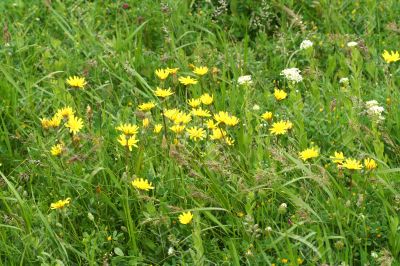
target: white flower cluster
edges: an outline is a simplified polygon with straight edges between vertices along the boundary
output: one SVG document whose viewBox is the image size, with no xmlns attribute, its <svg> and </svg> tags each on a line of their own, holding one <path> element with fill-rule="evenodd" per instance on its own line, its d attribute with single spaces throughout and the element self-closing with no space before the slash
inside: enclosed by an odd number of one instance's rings
<svg viewBox="0 0 400 266">
<path fill-rule="evenodd" d="M 346 77 L 344 77 L 339 80 L 339 84 L 340 84 L 346 87 L 347 86 L 349 85 L 349 79 Z"/>
<path fill-rule="evenodd" d="M 348 42 L 347 45 L 349 47 L 354 47 L 358 45 L 358 43 L 354 41 L 350 41 L 352 42 Z"/>
<path fill-rule="evenodd" d="M 287 68 L 289 69 L 284 69 L 281 73 L 281 75 L 283 75 L 290 81 L 296 83 L 300 82 L 304 79 L 303 78 L 300 73 L 300 70 L 297 68 Z"/>
<path fill-rule="evenodd" d="M 373 100 L 365 102 L 366 110 L 367 115 L 374 119 L 376 119 L 379 121 L 377 122 L 382 121 L 385 119 L 382 114 L 384 111 L 384 107 L 378 105 L 380 104 L 375 100 Z"/>
<path fill-rule="evenodd" d="M 240 76 L 238 79 L 238 84 L 243 85 L 249 85 L 253 83 L 251 75 L 246 75 L 244 76 Z"/>
<path fill-rule="evenodd" d="M 304 50 L 309 48 L 313 46 L 313 42 L 309 40 L 303 40 L 301 44 L 300 45 L 300 50 Z"/>
</svg>

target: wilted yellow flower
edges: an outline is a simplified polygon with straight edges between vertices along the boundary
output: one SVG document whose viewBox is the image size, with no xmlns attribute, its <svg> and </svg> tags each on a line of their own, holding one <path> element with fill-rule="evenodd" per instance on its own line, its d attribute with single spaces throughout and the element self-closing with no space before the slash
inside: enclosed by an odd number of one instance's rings
<svg viewBox="0 0 400 266">
<path fill-rule="evenodd" d="M 193 217 L 192 213 L 190 212 L 183 212 L 178 218 L 180 223 L 185 225 L 188 224 L 192 221 Z"/>
<path fill-rule="evenodd" d="M 310 148 L 308 148 L 305 150 L 299 153 L 300 158 L 304 161 L 309 160 L 307 159 L 315 158 L 319 156 L 319 152 L 318 148 L 314 147 Z"/>
<path fill-rule="evenodd" d="M 138 147 L 137 144 L 139 141 L 140 140 L 136 139 L 136 135 L 127 136 L 123 134 L 121 134 L 118 139 L 117 139 L 120 144 L 125 147 L 128 147 L 129 151 L 132 151 L 132 147 Z"/>
<path fill-rule="evenodd" d="M 210 111 L 206 110 L 205 110 L 200 107 L 201 108 L 194 109 L 191 111 L 194 116 L 201 117 L 209 117 L 211 116 Z"/>
<path fill-rule="evenodd" d="M 167 78 L 170 73 L 168 70 L 169 69 L 157 69 L 155 72 L 156 75 L 159 79 L 164 80 Z"/>
<path fill-rule="evenodd" d="M 166 89 L 162 89 L 158 87 L 157 88 L 154 92 L 154 94 L 158 97 L 165 98 L 170 96 L 174 94 L 174 92 L 172 92 L 170 88 Z"/>
<path fill-rule="evenodd" d="M 358 170 L 362 169 L 362 165 L 361 165 L 360 161 L 356 160 L 357 159 L 347 158 L 343 164 L 343 167 L 351 170 Z"/>
<path fill-rule="evenodd" d="M 195 67 L 194 71 L 193 69 L 193 73 L 194 73 L 201 76 L 205 75 L 208 71 L 208 68 L 206 67 Z"/>
<path fill-rule="evenodd" d="M 152 189 L 154 189 L 151 182 L 142 178 L 136 178 L 131 182 L 132 186 L 140 190 L 143 190 L 148 191 Z"/>
<path fill-rule="evenodd" d="M 168 68 L 166 69 L 169 73 L 170 74 L 171 74 L 175 75 L 179 69 L 180 68 Z"/>
<path fill-rule="evenodd" d="M 64 200 L 60 200 L 54 203 L 51 203 L 50 207 L 52 208 L 50 209 L 61 209 L 70 204 L 71 198 L 67 198 Z"/>
<path fill-rule="evenodd" d="M 171 127 L 170 128 L 173 132 L 177 134 L 181 134 L 184 130 L 185 129 L 185 125 L 174 125 Z"/>
<path fill-rule="evenodd" d="M 282 120 L 281 121 L 273 123 L 270 129 L 269 130 L 272 134 L 277 135 L 282 135 L 286 133 L 292 127 L 292 123 L 290 121 L 286 121 Z"/>
<path fill-rule="evenodd" d="M 206 131 L 202 128 L 196 127 L 192 127 L 185 130 L 188 132 L 189 136 L 189 138 L 195 141 L 201 140 L 205 138 L 206 136 Z"/>
<path fill-rule="evenodd" d="M 273 116 L 272 112 L 267 111 L 260 116 L 265 120 L 271 120 Z"/>
<path fill-rule="evenodd" d="M 179 78 L 179 82 L 184 85 L 192 85 L 197 84 L 198 81 L 196 79 L 192 78 L 189 76 L 185 77 L 181 77 Z"/>
<path fill-rule="evenodd" d="M 330 156 L 330 158 L 333 162 L 338 164 L 342 164 L 345 159 L 343 152 L 336 152 L 335 150 L 334 155 L 335 156 Z"/>
<path fill-rule="evenodd" d="M 75 88 L 79 88 L 83 89 L 86 84 L 87 84 L 84 77 L 72 76 L 73 77 L 69 77 L 66 81 L 68 85 Z"/>
<path fill-rule="evenodd" d="M 209 93 L 204 93 L 206 94 L 201 95 L 200 99 L 201 101 L 204 105 L 209 105 L 213 103 L 213 96 L 208 94 Z"/>
<path fill-rule="evenodd" d="M 201 99 L 195 99 L 193 98 L 188 100 L 188 104 L 193 108 L 195 108 L 199 106 L 200 106 L 201 102 Z"/>
<path fill-rule="evenodd" d="M 155 107 L 155 103 L 151 101 L 151 102 L 141 104 L 138 106 L 139 110 L 144 111 L 144 112 L 149 111 Z"/>
<path fill-rule="evenodd" d="M 51 153 L 53 156 L 57 156 L 59 155 L 63 152 L 64 146 L 64 145 L 60 143 L 60 144 L 55 145 L 51 147 Z"/>
<path fill-rule="evenodd" d="M 78 118 L 74 116 L 70 116 L 66 124 L 65 125 L 68 129 L 69 127 L 69 131 L 74 134 L 78 133 L 83 127 L 83 122 L 81 118 Z"/>
<path fill-rule="evenodd" d="M 367 170 L 372 170 L 376 168 L 377 168 L 377 163 L 375 162 L 376 161 L 370 158 L 366 158 L 365 160 L 364 158 L 364 165 Z"/>
<path fill-rule="evenodd" d="M 147 118 L 145 118 L 144 120 L 143 118 L 142 124 L 143 128 L 147 128 L 149 126 L 150 122 L 151 121 Z"/>
<path fill-rule="evenodd" d="M 218 140 L 226 136 L 227 134 L 228 133 L 224 130 L 219 128 L 216 128 L 212 130 L 212 134 L 210 135 L 210 139 L 213 140 Z"/>
<path fill-rule="evenodd" d="M 68 119 L 69 117 L 74 115 L 74 112 L 72 108 L 68 106 L 57 110 L 56 114 L 54 115 L 62 118 L 66 118 Z"/>
<path fill-rule="evenodd" d="M 164 127 L 160 124 L 156 124 L 154 127 L 154 128 L 153 132 L 155 133 L 159 133 L 162 129 Z"/>
<path fill-rule="evenodd" d="M 281 90 L 275 88 L 274 91 L 274 95 L 275 99 L 279 101 L 285 99 L 287 97 L 287 93 L 285 91 Z"/>
<path fill-rule="evenodd" d="M 126 123 L 127 124 L 121 124 L 115 129 L 117 130 L 128 136 L 131 135 L 136 135 L 138 133 L 138 129 L 139 129 L 137 125 L 134 125 Z"/>
<path fill-rule="evenodd" d="M 400 60 L 400 55 L 398 51 L 393 51 L 387 52 L 389 51 L 385 50 L 384 51 L 382 54 L 383 59 L 388 63 L 395 62 Z"/>
</svg>

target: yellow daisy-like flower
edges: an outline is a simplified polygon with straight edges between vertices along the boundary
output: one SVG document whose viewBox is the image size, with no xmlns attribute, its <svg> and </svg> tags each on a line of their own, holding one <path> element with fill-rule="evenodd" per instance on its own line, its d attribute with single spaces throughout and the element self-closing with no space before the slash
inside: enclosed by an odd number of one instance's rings
<svg viewBox="0 0 400 266">
<path fill-rule="evenodd" d="M 83 120 L 80 118 L 74 116 L 70 116 L 66 124 L 64 125 L 68 128 L 69 128 L 70 133 L 73 133 L 74 135 L 80 131 L 83 127 Z"/>
<path fill-rule="evenodd" d="M 202 128 L 196 127 L 192 127 L 186 130 L 188 132 L 189 136 L 189 138 L 195 141 L 201 140 L 205 138 L 206 136 L 206 131 Z"/>
<path fill-rule="evenodd" d="M 285 99 L 287 97 L 287 93 L 285 91 L 281 90 L 275 88 L 274 91 L 274 95 L 275 99 L 279 101 Z"/>
<path fill-rule="evenodd" d="M 230 137 L 226 137 L 225 140 L 226 144 L 229 146 L 233 146 L 235 141 L 235 140 Z"/>
<path fill-rule="evenodd" d="M 193 99 L 188 100 L 188 104 L 193 108 L 195 108 L 201 105 L 201 99 L 197 99 L 191 98 Z"/>
<path fill-rule="evenodd" d="M 61 209 L 70 204 L 71 198 L 65 198 L 67 199 L 56 201 L 58 202 L 52 203 L 51 202 L 50 208 L 53 209 Z"/>
<path fill-rule="evenodd" d="M 202 103 L 202 104 L 207 105 L 209 105 L 213 103 L 213 96 L 208 94 L 209 93 L 204 93 L 206 94 L 201 95 L 200 99 Z"/>
<path fill-rule="evenodd" d="M 239 123 L 239 119 L 237 117 L 233 116 L 232 117 L 229 113 L 222 111 L 221 111 L 214 115 L 214 119 L 219 123 L 223 123 L 230 126 L 234 126 Z"/>
<path fill-rule="evenodd" d="M 212 130 L 212 134 L 210 135 L 210 139 L 213 140 L 217 140 L 221 139 L 227 135 L 227 132 L 225 130 L 218 128 L 216 128 Z"/>
<path fill-rule="evenodd" d="M 184 130 L 185 129 L 185 125 L 174 125 L 171 127 L 170 128 L 173 132 L 177 134 L 181 134 Z"/>
<path fill-rule="evenodd" d="M 158 97 L 165 98 L 170 96 L 174 94 L 174 92 L 172 92 L 170 88 L 166 89 L 162 89 L 158 87 L 157 88 L 154 92 L 154 94 Z"/>
<path fill-rule="evenodd" d="M 288 130 L 292 127 L 292 123 L 290 121 L 286 121 L 282 120 L 281 121 L 273 123 L 270 129 L 269 130 L 272 134 L 277 135 L 281 135 L 286 134 Z"/>
<path fill-rule="evenodd" d="M 164 80 L 169 76 L 170 72 L 169 73 L 168 69 L 157 69 L 155 72 L 156 75 L 159 79 Z"/>
<path fill-rule="evenodd" d="M 64 149 L 64 145 L 62 144 L 58 144 L 51 147 L 51 153 L 53 156 L 57 156 L 61 154 L 62 153 Z"/>
<path fill-rule="evenodd" d="M 226 125 L 233 126 L 237 125 L 239 123 L 239 119 L 235 116 L 229 116 L 229 117 L 225 122 Z"/>
<path fill-rule="evenodd" d="M 149 126 L 150 122 L 151 121 L 147 118 L 145 118 L 144 120 L 143 118 L 142 124 L 143 128 L 147 128 Z"/>
<path fill-rule="evenodd" d="M 196 75 L 202 76 L 208 73 L 208 68 L 203 66 L 201 67 L 195 67 L 195 70 L 194 68 L 193 73 L 198 74 Z"/>
<path fill-rule="evenodd" d="M 58 127 L 61 123 L 61 119 L 62 119 L 60 116 L 54 115 L 52 119 L 49 122 L 49 126 L 54 128 Z"/>
<path fill-rule="evenodd" d="M 121 132 L 125 135 L 129 136 L 130 135 L 136 135 L 138 132 L 139 127 L 136 125 L 134 125 L 126 123 L 127 124 L 121 124 L 115 129 Z"/>
<path fill-rule="evenodd" d="M 66 81 L 68 85 L 74 88 L 77 88 L 84 89 L 85 85 L 87 84 L 84 77 L 72 76 L 66 80 Z"/>
<path fill-rule="evenodd" d="M 51 127 L 50 120 L 46 118 L 42 118 L 40 119 L 42 127 L 45 129 L 47 129 Z"/>
<path fill-rule="evenodd" d="M 188 85 L 193 85 L 198 83 L 198 81 L 196 79 L 192 78 L 189 76 L 185 77 L 180 77 L 179 80 L 180 83 L 187 86 Z"/>
<path fill-rule="evenodd" d="M 356 160 L 357 159 L 347 158 L 343 164 L 343 167 L 348 169 L 351 170 L 358 170 L 362 169 L 362 165 L 361 165 L 360 161 Z"/>
<path fill-rule="evenodd" d="M 72 108 L 68 106 L 57 110 L 56 114 L 54 115 L 62 118 L 66 118 L 68 119 L 69 117 L 74 115 L 74 112 Z"/>
<path fill-rule="evenodd" d="M 382 54 L 383 59 L 388 63 L 390 63 L 395 62 L 400 60 L 400 55 L 398 51 L 393 51 L 387 52 L 389 51 L 385 50 L 384 51 Z"/>
<path fill-rule="evenodd" d="M 190 223 L 192 221 L 193 217 L 192 213 L 190 212 L 182 212 L 184 213 L 180 214 L 178 218 L 180 223 L 185 225 Z"/>
<path fill-rule="evenodd" d="M 300 158 L 304 161 L 309 160 L 307 159 L 315 158 L 319 156 L 319 152 L 318 148 L 314 147 L 310 148 L 309 148 L 299 153 Z"/>
<path fill-rule="evenodd" d="M 148 191 L 154 188 L 151 182 L 142 178 L 137 178 L 131 182 L 132 186 L 140 190 Z"/>
<path fill-rule="evenodd" d="M 205 110 L 200 107 L 201 108 L 194 109 L 193 108 L 192 113 L 194 116 L 201 117 L 211 117 L 210 111 L 206 110 Z"/>
<path fill-rule="evenodd" d="M 175 117 L 174 120 L 173 120 L 175 124 L 186 124 L 190 122 L 192 120 L 191 115 L 190 113 L 187 114 L 183 112 L 179 112 Z"/>
<path fill-rule="evenodd" d="M 168 68 L 166 69 L 169 73 L 170 74 L 171 74 L 175 75 L 179 69 L 180 68 Z"/>
<path fill-rule="evenodd" d="M 272 112 L 267 111 L 260 116 L 265 120 L 267 120 L 267 121 L 272 119 L 273 115 Z"/>
<path fill-rule="evenodd" d="M 215 123 L 214 122 L 212 119 L 208 119 L 210 120 L 207 120 L 206 125 L 208 129 L 215 129 L 217 128 L 217 124 Z"/>
<path fill-rule="evenodd" d="M 344 152 L 336 152 L 335 150 L 334 155 L 335 156 L 330 156 L 330 158 L 333 162 L 338 164 L 342 164 L 345 159 L 345 157 L 343 153 Z"/>
<path fill-rule="evenodd" d="M 127 136 L 123 134 L 121 134 L 118 139 L 117 139 L 120 144 L 125 147 L 128 147 L 129 151 L 132 151 L 132 148 L 135 147 L 137 148 L 138 147 L 137 144 L 139 141 L 140 140 L 136 139 L 136 135 Z"/>
<path fill-rule="evenodd" d="M 375 162 L 376 161 L 370 158 L 366 158 L 365 160 L 364 158 L 364 165 L 367 170 L 372 170 L 376 168 L 377 168 L 377 163 Z"/>
<path fill-rule="evenodd" d="M 144 112 L 149 111 L 155 107 L 155 103 L 151 101 L 151 102 L 140 104 L 138 107 L 139 110 L 144 111 Z"/>
<path fill-rule="evenodd" d="M 178 109 L 174 108 L 175 109 L 168 109 L 163 111 L 165 112 L 163 112 L 165 117 L 172 121 L 174 121 L 180 112 Z"/>
<path fill-rule="evenodd" d="M 164 127 L 160 124 L 156 124 L 154 127 L 154 128 L 153 132 L 155 133 L 159 133 L 162 129 Z"/>
</svg>

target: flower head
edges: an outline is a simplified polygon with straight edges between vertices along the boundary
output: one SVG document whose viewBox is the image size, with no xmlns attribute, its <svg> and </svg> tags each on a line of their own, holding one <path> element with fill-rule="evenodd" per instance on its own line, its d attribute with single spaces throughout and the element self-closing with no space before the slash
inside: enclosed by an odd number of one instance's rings
<svg viewBox="0 0 400 266">
<path fill-rule="evenodd" d="M 202 109 L 200 106 L 199 108 L 195 109 L 194 108 L 191 112 L 194 116 L 201 117 L 209 117 L 211 116 L 210 111 Z"/>
<path fill-rule="evenodd" d="M 136 135 L 138 132 L 139 127 L 136 125 L 134 125 L 126 123 L 127 124 L 121 124 L 115 129 L 121 132 L 125 135 L 129 136 L 130 135 Z"/>
<path fill-rule="evenodd" d="M 66 80 L 66 81 L 68 85 L 74 88 L 78 88 L 83 89 L 87 83 L 86 82 L 84 77 L 72 76 Z"/>
<path fill-rule="evenodd" d="M 193 73 L 198 74 L 196 75 L 202 76 L 208 73 L 208 68 L 204 66 L 200 67 L 195 67 L 195 70 L 194 68 Z"/>
<path fill-rule="evenodd" d="M 170 73 L 168 70 L 169 69 L 157 69 L 155 72 L 156 75 L 159 79 L 164 80 L 167 78 Z"/>
<path fill-rule="evenodd" d="M 206 93 L 200 96 L 200 101 L 201 99 L 202 104 L 207 105 L 209 105 L 213 103 L 213 96 L 208 94 L 209 93 Z"/>
<path fill-rule="evenodd" d="M 192 221 L 193 217 L 192 213 L 190 212 L 182 212 L 184 213 L 180 214 L 178 218 L 180 223 L 185 225 L 190 223 Z"/>
<path fill-rule="evenodd" d="M 193 98 L 188 100 L 188 104 L 193 108 L 195 108 L 201 105 L 201 101 L 200 97 L 199 99 L 195 99 Z"/>
<path fill-rule="evenodd" d="M 128 148 L 130 152 L 131 150 L 132 152 L 132 147 L 138 147 L 137 144 L 139 141 L 140 140 L 136 139 L 136 135 L 126 136 L 128 135 L 121 134 L 117 139 L 119 143 L 123 146 Z"/>
<path fill-rule="evenodd" d="M 190 113 L 187 114 L 183 112 L 179 112 L 174 118 L 173 120 L 175 124 L 186 124 L 190 122 L 192 120 L 191 115 Z"/>
<path fill-rule="evenodd" d="M 149 118 L 145 118 L 142 120 L 142 124 L 143 128 L 147 128 L 149 126 L 150 122 Z"/>
<path fill-rule="evenodd" d="M 71 198 L 65 198 L 67 199 L 56 201 L 58 202 L 52 203 L 51 202 L 50 208 L 53 209 L 61 209 L 70 204 Z"/>
<path fill-rule="evenodd" d="M 187 86 L 188 85 L 192 85 L 197 84 L 198 81 L 196 79 L 192 78 L 189 76 L 185 77 L 180 77 L 179 80 L 180 83 Z"/>
<path fill-rule="evenodd" d="M 249 85 L 253 83 L 252 78 L 252 76 L 250 75 L 246 75 L 244 76 L 240 76 L 238 79 L 238 84 L 241 85 Z"/>
<path fill-rule="evenodd" d="M 66 124 L 65 125 L 68 129 L 69 127 L 69 131 L 74 134 L 78 133 L 83 127 L 83 122 L 81 118 L 78 118 L 74 116 L 70 116 Z"/>
<path fill-rule="evenodd" d="M 354 47 L 358 45 L 358 43 L 354 41 L 351 41 L 347 43 L 347 47 Z"/>
<path fill-rule="evenodd" d="M 308 148 L 305 150 L 299 153 L 300 158 L 304 161 L 308 160 L 309 159 L 314 158 L 319 156 L 319 150 L 315 147 L 311 147 L 313 148 Z"/>
<path fill-rule="evenodd" d="M 175 75 L 179 69 L 180 68 L 169 68 L 165 69 L 169 72 L 169 74 Z"/>
<path fill-rule="evenodd" d="M 206 136 L 206 131 L 202 128 L 195 127 L 191 127 L 186 130 L 188 132 L 189 136 L 189 138 L 195 141 L 201 140 L 205 138 Z"/>
<path fill-rule="evenodd" d="M 172 131 L 177 134 L 181 134 L 184 130 L 185 129 L 185 125 L 172 125 L 174 126 L 170 127 L 171 131 Z"/>
<path fill-rule="evenodd" d="M 396 62 L 400 60 L 400 55 L 398 51 L 393 51 L 387 52 L 389 51 L 385 50 L 384 51 L 382 54 L 383 59 L 388 63 Z"/>
<path fill-rule="evenodd" d="M 345 159 L 345 157 L 343 153 L 344 152 L 336 152 L 335 150 L 334 155 L 335 156 L 330 156 L 330 158 L 333 162 L 338 164 L 342 164 Z"/>
<path fill-rule="evenodd" d="M 367 170 L 372 170 L 376 168 L 377 168 L 377 163 L 375 162 L 376 161 L 370 158 L 366 158 L 365 160 L 364 158 L 364 165 Z"/>
<path fill-rule="evenodd" d="M 180 112 L 178 109 L 174 108 L 175 109 L 168 109 L 164 110 L 163 115 L 164 113 L 164 116 L 170 120 L 174 121 Z"/>
<path fill-rule="evenodd" d="M 284 69 L 281 73 L 281 75 L 285 76 L 286 78 L 287 79 L 292 82 L 295 83 L 301 82 L 303 79 L 303 78 L 300 73 L 301 71 L 297 68 L 287 68 L 289 69 Z"/>
<path fill-rule="evenodd" d="M 313 42 L 309 40 L 303 40 L 301 44 L 300 45 L 300 49 L 303 50 L 310 48 L 313 46 Z"/>
<path fill-rule="evenodd" d="M 218 140 L 226 136 L 227 134 L 228 133 L 224 130 L 219 128 L 216 128 L 212 130 L 212 134 L 210 135 L 210 139 L 213 140 Z"/>
<path fill-rule="evenodd" d="M 281 120 L 281 121 L 273 123 L 270 129 L 269 130 L 272 134 L 277 135 L 281 135 L 286 134 L 288 130 L 292 127 L 292 123 L 288 121 Z"/>
<path fill-rule="evenodd" d="M 168 97 L 174 94 L 170 88 L 166 89 L 162 89 L 158 87 L 157 88 L 154 92 L 155 96 L 159 97 L 164 98 Z"/>
<path fill-rule="evenodd" d="M 272 112 L 267 111 L 260 116 L 265 120 L 271 120 L 273 116 Z"/>
<path fill-rule="evenodd" d="M 141 104 L 138 106 L 139 110 L 144 111 L 144 112 L 149 111 L 155 107 L 155 103 L 151 101 L 152 102 L 149 102 Z"/>
<path fill-rule="evenodd" d="M 153 131 L 154 133 L 158 133 L 162 130 L 163 126 L 161 124 L 157 124 L 155 125 L 154 126 L 154 130 Z"/>
<path fill-rule="evenodd" d="M 53 156 L 57 156 L 61 154 L 62 153 L 64 149 L 64 145 L 60 143 L 61 144 L 57 144 L 51 147 L 51 153 Z"/>
<path fill-rule="evenodd" d="M 233 116 L 226 112 L 222 111 L 221 111 L 214 115 L 214 119 L 219 123 L 223 123 L 230 126 L 234 126 L 239 123 L 239 119 L 235 116 Z"/>
<path fill-rule="evenodd" d="M 68 106 L 57 110 L 56 114 L 54 115 L 62 118 L 69 118 L 69 117 L 74 115 L 74 111 L 73 110 L 71 107 Z"/>
<path fill-rule="evenodd" d="M 279 101 L 285 99 L 287 97 L 287 93 L 285 91 L 278 89 L 275 88 L 274 91 L 274 95 L 275 99 Z"/>
<path fill-rule="evenodd" d="M 362 169 L 362 165 L 361 165 L 360 161 L 356 160 L 357 159 L 347 158 L 343 164 L 343 167 L 348 169 L 351 170 L 358 170 Z"/>
<path fill-rule="evenodd" d="M 154 189 L 151 182 L 142 178 L 136 178 L 131 182 L 132 186 L 140 190 L 148 191 L 152 189 Z"/>
</svg>

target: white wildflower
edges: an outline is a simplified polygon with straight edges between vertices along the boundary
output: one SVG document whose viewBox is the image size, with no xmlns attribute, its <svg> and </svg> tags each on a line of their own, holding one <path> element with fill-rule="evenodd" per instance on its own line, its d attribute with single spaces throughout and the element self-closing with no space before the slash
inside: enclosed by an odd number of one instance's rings
<svg viewBox="0 0 400 266">
<path fill-rule="evenodd" d="M 253 83 L 251 75 L 246 75 L 244 76 L 240 76 L 238 79 L 238 84 L 243 85 L 249 85 Z"/>
<path fill-rule="evenodd" d="M 358 43 L 354 41 L 350 41 L 352 42 L 348 42 L 347 45 L 349 47 L 354 47 L 358 45 Z"/>
<path fill-rule="evenodd" d="M 173 247 L 169 247 L 168 250 L 168 252 L 167 252 L 169 256 L 173 255 L 175 251 Z"/>
<path fill-rule="evenodd" d="M 304 50 L 312 47 L 313 46 L 313 42 L 309 40 L 303 40 L 301 44 L 300 45 L 300 50 Z"/>
<path fill-rule="evenodd" d="M 378 122 L 381 121 L 385 120 L 384 116 L 381 114 L 385 111 L 384 107 L 378 105 L 380 104 L 375 100 L 370 100 L 365 103 L 367 115 L 373 119 L 376 119 Z"/>
<path fill-rule="evenodd" d="M 290 81 L 296 83 L 300 82 L 304 79 L 303 78 L 300 73 L 301 71 L 297 68 L 287 68 L 289 69 L 284 69 L 281 73 L 281 75 L 283 75 Z"/>
<path fill-rule="evenodd" d="M 346 77 L 344 77 L 339 80 L 339 84 L 348 85 L 349 83 L 349 79 Z"/>
</svg>

